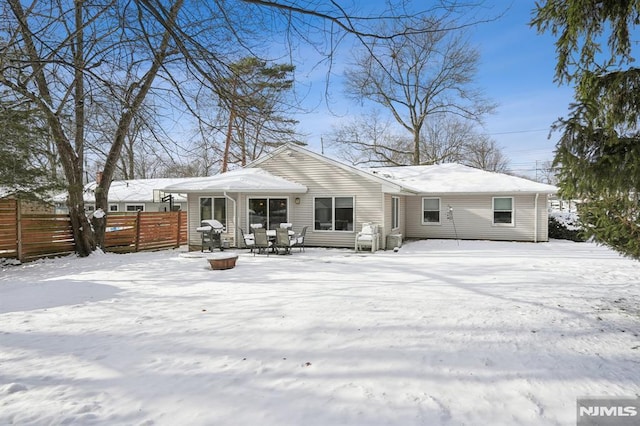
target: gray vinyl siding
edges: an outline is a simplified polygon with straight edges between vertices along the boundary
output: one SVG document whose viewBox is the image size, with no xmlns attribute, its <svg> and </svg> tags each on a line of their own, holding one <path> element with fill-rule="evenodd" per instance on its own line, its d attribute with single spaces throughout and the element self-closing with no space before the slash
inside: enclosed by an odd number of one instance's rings
<svg viewBox="0 0 640 426">
<path fill-rule="evenodd" d="M 537 201 L 538 209 L 538 235 L 537 242 L 544 242 L 549 240 L 548 233 L 549 220 L 548 217 L 548 209 L 547 207 L 549 194 L 540 194 Z"/>
<path fill-rule="evenodd" d="M 129 205 L 144 205 L 144 212 L 162 212 L 169 211 L 169 203 L 158 203 L 141 201 L 113 202 L 112 201 L 108 202 L 109 207 L 113 205 L 119 206 L 117 212 L 127 212 L 126 207 Z M 175 202 L 173 206 L 179 206 L 183 211 L 187 208 L 187 203 L 181 202 Z M 95 202 L 88 202 L 85 204 L 93 205 L 95 208 Z"/>
<path fill-rule="evenodd" d="M 332 164 L 321 161 L 309 155 L 296 151 L 290 155 L 285 151 L 260 163 L 259 167 L 275 175 L 280 176 L 294 182 L 307 186 L 309 192 L 302 194 L 291 194 L 289 204 L 289 220 L 293 225 L 294 231 L 299 232 L 303 226 L 308 226 L 305 243 L 309 246 L 338 247 L 354 247 L 355 236 L 364 222 L 383 223 L 384 198 L 382 192 L 381 184 Z M 314 198 L 344 196 L 354 197 L 355 221 L 353 231 L 314 231 Z M 296 197 L 300 197 L 300 205 L 294 202 Z M 243 208 L 246 208 L 246 202 L 242 202 Z"/>
<path fill-rule="evenodd" d="M 406 238 L 406 224 L 407 220 L 406 209 L 406 198 L 408 197 L 389 194 L 384 194 L 384 210 L 385 214 L 384 223 L 384 236 L 392 234 L 402 234 L 403 238 Z M 399 201 L 399 227 L 396 229 L 392 228 L 392 197 L 398 197 Z M 381 248 L 386 248 L 386 237 L 381 245 Z"/>
<path fill-rule="evenodd" d="M 458 195 L 436 194 L 435 195 L 407 197 L 407 220 L 406 237 L 420 239 L 431 238 L 435 239 L 444 238 L 519 241 L 534 241 L 535 194 L 514 195 L 510 194 L 476 194 Z M 506 197 L 513 197 L 514 217 L 514 226 L 493 224 L 493 196 Z M 440 198 L 440 224 L 422 224 L 422 200 L 425 197 L 429 198 L 436 197 Z M 546 201 L 546 194 L 541 194 L 538 199 L 538 230 L 537 241 L 548 241 L 548 231 Z M 446 215 L 450 205 L 453 209 L 453 219 L 449 220 Z"/>
<path fill-rule="evenodd" d="M 200 194 L 188 194 L 187 197 L 188 222 L 188 236 L 189 246 L 198 246 L 201 244 L 201 240 L 200 236 L 196 230 L 196 228 L 200 226 L 199 200 Z"/>
</svg>

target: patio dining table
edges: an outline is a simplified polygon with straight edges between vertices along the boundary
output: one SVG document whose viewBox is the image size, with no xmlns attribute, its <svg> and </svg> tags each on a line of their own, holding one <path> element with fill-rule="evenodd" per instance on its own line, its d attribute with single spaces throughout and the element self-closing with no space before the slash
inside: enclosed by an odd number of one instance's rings
<svg viewBox="0 0 640 426">
<path fill-rule="evenodd" d="M 277 253 L 277 248 L 275 243 L 276 237 L 276 230 L 274 229 L 267 229 L 266 232 L 267 236 L 272 243 L 271 249 L 273 253 Z M 295 236 L 295 232 L 293 230 L 289 229 L 288 230 L 288 234 L 291 240 L 291 237 Z"/>
<path fill-rule="evenodd" d="M 267 236 L 271 239 L 275 239 L 276 237 L 276 230 L 274 229 L 268 229 L 270 230 L 266 230 L 266 232 Z M 288 235 L 290 236 L 294 236 L 295 234 L 295 232 L 289 229 L 288 231 Z"/>
</svg>

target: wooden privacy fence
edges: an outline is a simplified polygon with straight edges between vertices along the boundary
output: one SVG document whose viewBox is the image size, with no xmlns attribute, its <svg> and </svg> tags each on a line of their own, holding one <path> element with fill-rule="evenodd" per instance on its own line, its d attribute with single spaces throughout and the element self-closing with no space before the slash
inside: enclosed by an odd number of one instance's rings
<svg viewBox="0 0 640 426">
<path fill-rule="evenodd" d="M 0 257 L 17 257 L 18 228 L 16 219 L 17 211 L 17 204 L 16 200 L 10 199 L 0 199 Z"/>
<path fill-rule="evenodd" d="M 40 214 L 20 214 L 20 203 L 15 200 L 0 200 L 0 257 L 16 258 L 22 261 L 33 260 L 39 258 L 73 253 L 75 248 L 69 215 Z M 122 253 L 178 247 L 187 243 L 187 212 L 139 212 L 132 214 L 111 213 L 107 217 L 105 240 L 105 250 Z"/>
<path fill-rule="evenodd" d="M 138 212 L 134 215 L 128 214 L 110 214 L 107 218 L 107 231 L 105 235 L 105 242 L 106 250 L 117 252 L 131 252 L 176 247 L 187 242 L 187 217 L 186 212 L 180 211 L 176 212 Z"/>
</svg>

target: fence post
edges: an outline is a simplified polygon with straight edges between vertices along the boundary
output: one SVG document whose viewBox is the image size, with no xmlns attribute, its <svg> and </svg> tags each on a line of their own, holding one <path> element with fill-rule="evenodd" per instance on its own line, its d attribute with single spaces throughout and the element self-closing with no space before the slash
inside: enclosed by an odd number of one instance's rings
<svg viewBox="0 0 640 426">
<path fill-rule="evenodd" d="M 15 200 L 16 228 L 16 234 L 17 238 L 16 243 L 16 254 L 18 261 L 23 262 L 24 257 L 23 254 L 22 231 L 22 227 L 21 218 L 22 220 L 21 204 L 20 200 Z"/>
<path fill-rule="evenodd" d="M 136 232 L 135 247 L 135 251 L 133 252 L 138 252 L 139 250 L 140 235 L 141 231 L 140 219 L 141 215 L 141 211 L 137 209 L 136 218 Z"/>
<path fill-rule="evenodd" d="M 182 219 L 181 217 L 182 213 L 183 212 L 179 211 L 177 213 L 177 229 L 176 240 L 176 244 L 175 248 L 179 248 L 180 247 L 181 237 L 181 223 Z"/>
</svg>

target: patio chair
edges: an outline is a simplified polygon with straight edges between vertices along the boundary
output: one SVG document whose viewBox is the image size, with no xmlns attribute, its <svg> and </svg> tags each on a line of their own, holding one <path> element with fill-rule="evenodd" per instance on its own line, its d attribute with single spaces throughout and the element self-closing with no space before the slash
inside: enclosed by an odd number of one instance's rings
<svg viewBox="0 0 640 426">
<path fill-rule="evenodd" d="M 250 248 L 252 253 L 254 251 L 255 243 L 255 236 L 252 234 L 244 234 L 242 228 L 239 228 L 241 235 L 245 248 Z"/>
<path fill-rule="evenodd" d="M 276 229 L 276 235 L 275 246 L 279 253 L 281 249 L 284 250 L 284 254 L 291 254 L 291 247 L 295 244 L 295 240 L 290 238 L 288 229 L 283 227 Z"/>
<path fill-rule="evenodd" d="M 365 249 L 369 249 L 373 252 L 377 252 L 378 248 L 379 234 L 377 225 L 370 223 L 363 223 L 362 228 L 360 232 L 356 234 L 355 241 L 355 248 L 356 252 Z"/>
<path fill-rule="evenodd" d="M 273 243 L 270 242 L 266 232 L 266 229 L 262 228 L 255 228 L 254 231 L 254 250 L 253 252 L 255 257 L 256 251 L 260 254 L 261 253 L 265 253 L 269 256 L 269 251 Z"/>
<path fill-rule="evenodd" d="M 284 222 L 279 224 L 280 228 L 283 228 L 288 230 L 292 229 L 293 226 L 292 223 L 286 223 Z"/>
<path fill-rule="evenodd" d="M 304 226 L 301 232 L 295 236 L 295 242 L 294 246 L 300 248 L 300 251 L 305 251 L 305 238 L 308 226 Z"/>
</svg>

